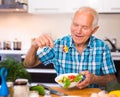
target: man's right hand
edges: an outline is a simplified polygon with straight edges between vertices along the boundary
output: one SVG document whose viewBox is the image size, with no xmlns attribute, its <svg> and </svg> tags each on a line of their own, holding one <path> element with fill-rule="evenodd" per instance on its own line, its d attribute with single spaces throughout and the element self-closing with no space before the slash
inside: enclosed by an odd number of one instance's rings
<svg viewBox="0 0 120 97">
<path fill-rule="evenodd" d="M 47 34 L 43 34 L 41 35 L 37 38 L 32 41 L 32 46 L 35 46 L 37 48 L 42 48 L 46 46 L 48 46 L 52 48 L 54 47 L 53 39 Z"/>
</svg>

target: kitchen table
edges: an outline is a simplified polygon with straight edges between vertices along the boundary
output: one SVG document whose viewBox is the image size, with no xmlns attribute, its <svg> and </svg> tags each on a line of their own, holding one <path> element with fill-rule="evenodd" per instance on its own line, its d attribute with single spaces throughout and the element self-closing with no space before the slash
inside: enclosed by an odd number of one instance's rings
<svg viewBox="0 0 120 97">
<path fill-rule="evenodd" d="M 68 95 L 68 97 L 71 96 L 75 97 L 73 96 L 84 97 L 91 97 L 89 96 L 93 93 L 97 93 L 101 91 L 101 89 L 97 88 L 89 88 L 81 89 L 81 90 L 77 88 L 67 89 L 66 89 L 59 87 L 51 87 L 51 88 L 60 92 L 62 92 Z M 53 97 L 61 97 L 53 94 L 50 95 Z M 40 97 L 42 97 L 41 95 Z"/>
</svg>

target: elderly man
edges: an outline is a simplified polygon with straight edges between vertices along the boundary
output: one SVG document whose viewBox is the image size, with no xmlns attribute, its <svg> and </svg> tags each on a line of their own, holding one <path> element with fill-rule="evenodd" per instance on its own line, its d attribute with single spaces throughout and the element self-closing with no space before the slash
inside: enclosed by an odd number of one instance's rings
<svg viewBox="0 0 120 97">
<path fill-rule="evenodd" d="M 33 41 L 31 46 L 26 56 L 24 61 L 24 65 L 27 67 L 37 66 L 38 64 L 42 63 L 46 65 L 53 63 L 54 65 L 54 67 L 58 75 L 60 74 L 67 73 L 83 73 L 81 74 L 85 75 L 85 80 L 84 80 L 77 85 L 77 87 L 81 89 L 87 87 L 95 87 L 102 86 L 106 85 L 109 81 L 114 80 L 116 79 L 115 75 L 114 75 L 116 71 L 111 55 L 108 45 L 101 40 L 91 35 L 94 34 L 96 32 L 99 27 L 98 24 L 98 13 L 93 9 L 89 7 L 83 7 L 76 11 L 76 12 L 73 18 L 73 20 L 71 26 L 71 35 L 65 36 L 63 38 L 52 41 L 54 40 L 48 35 L 44 34 L 40 36 Z M 37 53 L 38 48 L 43 48 L 42 52 Z"/>
</svg>

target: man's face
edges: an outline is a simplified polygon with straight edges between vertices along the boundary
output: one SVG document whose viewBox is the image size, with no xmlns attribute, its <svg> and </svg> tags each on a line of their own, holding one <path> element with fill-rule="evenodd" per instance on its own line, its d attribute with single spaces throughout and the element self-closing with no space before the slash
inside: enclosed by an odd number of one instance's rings
<svg viewBox="0 0 120 97">
<path fill-rule="evenodd" d="M 81 45 L 86 43 L 89 38 L 92 34 L 93 32 L 92 25 L 94 17 L 92 15 L 84 13 L 85 12 L 79 12 L 75 14 L 72 25 L 71 26 L 71 34 L 76 45 Z"/>
</svg>

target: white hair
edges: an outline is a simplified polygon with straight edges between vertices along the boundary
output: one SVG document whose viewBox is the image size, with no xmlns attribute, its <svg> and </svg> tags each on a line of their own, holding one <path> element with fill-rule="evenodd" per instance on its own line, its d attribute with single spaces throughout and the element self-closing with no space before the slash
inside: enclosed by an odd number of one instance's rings
<svg viewBox="0 0 120 97">
<path fill-rule="evenodd" d="M 97 11 L 94 9 L 90 7 L 82 7 L 78 9 L 77 12 L 84 11 L 89 14 L 93 15 L 94 19 L 93 24 L 92 22 L 92 27 L 93 29 L 98 26 L 99 15 Z"/>
</svg>

